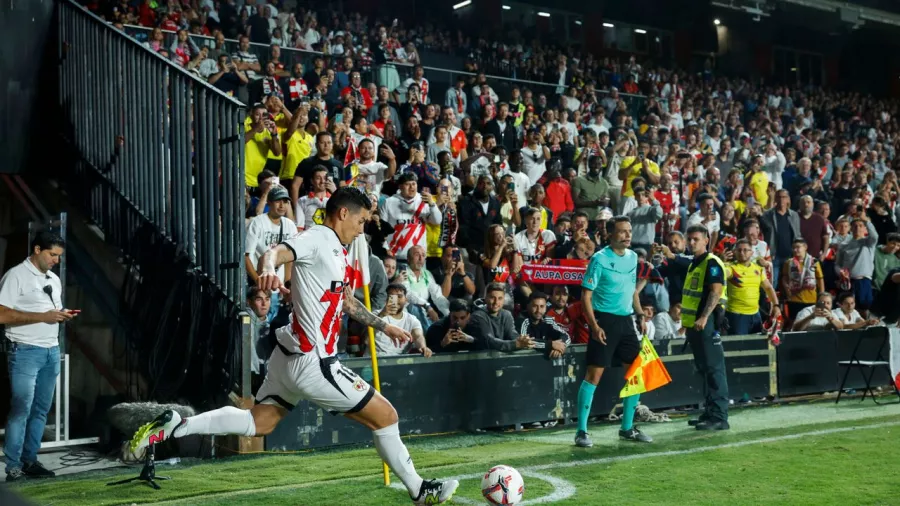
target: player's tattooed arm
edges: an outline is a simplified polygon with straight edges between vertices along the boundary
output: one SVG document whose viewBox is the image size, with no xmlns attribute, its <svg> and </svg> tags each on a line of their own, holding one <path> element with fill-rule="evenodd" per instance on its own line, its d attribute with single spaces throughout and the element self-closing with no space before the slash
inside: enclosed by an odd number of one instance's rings
<svg viewBox="0 0 900 506">
<path fill-rule="evenodd" d="M 387 325 L 385 321 L 373 313 L 366 309 L 366 307 L 355 298 L 352 291 L 348 289 L 345 293 L 343 305 L 343 311 L 352 319 L 364 325 L 369 326 L 377 330 L 383 331 Z"/>
</svg>

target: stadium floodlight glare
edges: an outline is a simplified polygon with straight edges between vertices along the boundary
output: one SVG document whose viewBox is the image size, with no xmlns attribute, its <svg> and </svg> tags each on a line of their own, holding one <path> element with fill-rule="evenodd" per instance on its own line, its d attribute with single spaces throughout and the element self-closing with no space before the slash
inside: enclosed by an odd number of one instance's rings
<svg viewBox="0 0 900 506">
<path fill-rule="evenodd" d="M 545 17 L 547 18 L 551 17 L 550 13 L 546 12 L 538 12 L 537 15 L 541 17 Z"/>
<path fill-rule="evenodd" d="M 507 5 L 502 5 L 502 9 L 505 10 L 511 10 L 511 6 Z"/>
<path fill-rule="evenodd" d="M 461 2 L 454 5 L 453 6 L 453 10 L 457 10 L 463 7 L 470 5 L 472 2 L 472 0 L 465 0 Z"/>
<path fill-rule="evenodd" d="M 646 30 L 642 29 L 635 29 L 634 32 L 640 34 L 646 34 L 647 32 Z"/>
<path fill-rule="evenodd" d="M 716 26 L 720 25 L 721 23 L 720 19 L 716 18 L 713 21 Z"/>
<path fill-rule="evenodd" d="M 610 23 L 603 23 L 603 27 L 608 28 L 614 28 L 615 26 L 614 24 Z"/>
</svg>

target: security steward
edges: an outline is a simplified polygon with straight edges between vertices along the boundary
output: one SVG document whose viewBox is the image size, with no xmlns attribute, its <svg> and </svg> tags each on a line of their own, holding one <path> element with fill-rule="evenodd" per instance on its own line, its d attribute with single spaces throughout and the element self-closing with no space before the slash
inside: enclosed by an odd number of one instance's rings
<svg viewBox="0 0 900 506">
<path fill-rule="evenodd" d="M 688 248 L 694 255 L 685 280 L 682 302 L 682 326 L 686 331 L 687 341 L 692 350 L 696 367 L 703 378 L 703 388 L 705 400 L 705 412 L 697 419 L 688 422 L 698 430 L 728 430 L 728 407 L 729 399 L 723 348 L 720 332 L 725 326 L 725 321 L 723 305 L 727 300 L 725 281 L 725 266 L 719 258 L 708 252 L 709 232 L 703 225 L 695 225 L 688 228 L 687 233 Z"/>
</svg>

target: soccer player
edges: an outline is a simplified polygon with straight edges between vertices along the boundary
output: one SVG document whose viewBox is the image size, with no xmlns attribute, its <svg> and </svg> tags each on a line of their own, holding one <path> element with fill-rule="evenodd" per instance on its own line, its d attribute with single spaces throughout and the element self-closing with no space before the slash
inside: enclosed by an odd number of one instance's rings
<svg viewBox="0 0 900 506">
<path fill-rule="evenodd" d="M 333 193 L 327 203 L 324 222 L 266 252 L 259 260 L 259 288 L 268 292 L 282 287 L 275 270 L 280 266 L 293 261 L 293 275 L 291 287 L 292 313 L 291 324 L 276 331 L 277 347 L 272 355 L 264 382 L 257 394 L 257 404 L 250 410 L 226 407 L 183 419 L 176 411 L 168 410 L 136 432 L 131 441 L 132 451 L 138 451 L 154 441 L 197 434 L 228 434 L 255 436 L 270 434 L 274 428 L 301 399 L 306 399 L 335 414 L 340 414 L 371 429 L 376 450 L 407 488 L 413 502 L 418 505 L 443 503 L 450 498 L 458 486 L 457 480 L 423 480 L 417 473 L 407 450 L 400 438 L 397 413 L 392 405 L 361 378 L 338 361 L 336 356 L 342 311 L 358 322 L 374 328 L 399 344 L 411 339 L 409 333 L 369 312 L 353 295 L 348 286 L 350 269 L 345 246 L 361 234 L 370 214 L 371 204 L 364 193 L 354 187 L 343 187 Z"/>
<path fill-rule="evenodd" d="M 637 319 L 642 333 L 646 332 L 646 325 L 638 295 L 647 281 L 637 281 L 638 255 L 630 249 L 632 230 L 630 220 L 624 216 L 617 216 L 606 223 L 610 244 L 592 256 L 582 283 L 582 302 L 585 308 L 584 313 L 591 331 L 591 338 L 588 342 L 586 373 L 578 394 L 578 430 L 575 437 L 575 445 L 581 447 L 592 447 L 593 443 L 587 432 L 587 423 L 596 387 L 605 369 L 612 365 L 614 356 L 622 365 L 630 365 L 638 357 L 641 347 L 633 318 Z M 623 398 L 623 416 L 619 436 L 624 439 L 640 442 L 651 442 L 652 438 L 633 426 L 634 412 L 638 402 L 639 395 Z"/>
</svg>

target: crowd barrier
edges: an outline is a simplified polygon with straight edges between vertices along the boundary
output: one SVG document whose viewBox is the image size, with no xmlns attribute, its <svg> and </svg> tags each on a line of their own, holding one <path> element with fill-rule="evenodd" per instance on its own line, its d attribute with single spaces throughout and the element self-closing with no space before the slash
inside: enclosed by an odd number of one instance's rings
<svg viewBox="0 0 900 506">
<path fill-rule="evenodd" d="M 585 345 L 572 345 L 564 357 L 551 361 L 542 353 L 533 351 L 439 354 L 427 359 L 419 356 L 379 358 L 379 369 L 383 393 L 397 409 L 403 434 L 430 434 L 522 425 L 546 420 L 574 420 L 577 416 L 577 395 L 584 373 Z M 839 382 L 837 361 L 848 358 L 859 332 L 887 332 L 883 327 L 857 331 L 790 333 L 782 335 L 782 346 L 770 346 L 766 335 L 723 336 L 730 394 L 734 400 L 795 395 L 833 391 Z M 371 432 L 359 425 L 302 401 L 265 441 L 267 450 L 296 450 L 345 444 L 366 443 L 371 440 Z M 690 347 L 682 339 L 656 341 L 654 345 L 674 380 L 671 384 L 641 396 L 641 402 L 653 410 L 695 405 L 702 401 L 701 379 L 695 372 Z M 618 394 L 624 383 L 624 368 L 614 367 L 606 372 L 597 389 L 592 409 L 592 415 L 607 415 L 619 402 Z M 368 358 L 354 358 L 342 363 L 371 381 L 371 366 Z M 846 388 L 863 387 L 862 378 L 851 375 Z M 889 375 L 878 373 L 873 384 L 889 384 Z"/>
</svg>

